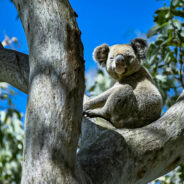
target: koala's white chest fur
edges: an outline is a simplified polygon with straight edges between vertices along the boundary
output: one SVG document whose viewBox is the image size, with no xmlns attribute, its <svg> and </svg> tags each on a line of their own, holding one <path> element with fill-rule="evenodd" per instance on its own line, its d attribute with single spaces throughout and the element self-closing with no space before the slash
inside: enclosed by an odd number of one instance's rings
<svg viewBox="0 0 184 184">
<path fill-rule="evenodd" d="M 146 47 L 147 45 L 144 39 L 135 39 L 130 45 L 126 44 L 119 45 L 115 45 L 110 47 L 106 44 L 101 45 L 94 50 L 93 56 L 95 60 L 104 66 L 106 66 L 107 71 L 117 82 L 114 86 L 98 96 L 90 100 L 84 104 L 84 113 L 89 116 L 99 116 L 104 118 L 111 122 L 115 127 L 120 128 L 125 128 L 123 127 L 131 128 L 140 127 L 145 125 L 159 118 L 161 112 L 162 106 L 162 98 L 157 88 L 154 84 L 151 76 L 145 68 L 141 66 L 141 59 L 145 58 Z"/>
</svg>

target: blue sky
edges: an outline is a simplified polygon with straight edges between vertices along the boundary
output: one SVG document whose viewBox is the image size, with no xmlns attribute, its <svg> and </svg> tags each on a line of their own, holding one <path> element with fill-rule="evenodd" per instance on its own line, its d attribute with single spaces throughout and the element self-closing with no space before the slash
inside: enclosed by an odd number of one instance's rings
<svg viewBox="0 0 184 184">
<path fill-rule="evenodd" d="M 81 36 L 84 47 L 84 56 L 86 63 L 86 72 L 95 71 L 96 69 L 96 63 L 92 59 L 92 53 L 94 48 L 102 43 L 106 43 L 112 45 L 118 43 L 129 43 L 129 39 L 130 40 L 136 37 L 143 36 L 153 25 L 153 15 L 155 10 L 163 6 L 164 1 L 150 0 L 108 0 L 69 0 L 72 6 L 78 15 L 77 21 L 82 34 Z M 16 36 L 18 39 L 21 44 L 21 47 L 17 50 L 28 54 L 28 50 L 25 36 L 24 31 L 21 24 L 20 19 L 17 20 L 17 13 L 15 8 L 13 4 L 8 0 L 0 0 L 0 41 L 4 41 L 3 40 L 6 34 L 11 37 Z M 17 90 L 16 91 L 16 95 L 13 99 L 17 109 L 22 112 L 25 113 L 26 104 L 27 100 L 27 95 Z"/>
</svg>

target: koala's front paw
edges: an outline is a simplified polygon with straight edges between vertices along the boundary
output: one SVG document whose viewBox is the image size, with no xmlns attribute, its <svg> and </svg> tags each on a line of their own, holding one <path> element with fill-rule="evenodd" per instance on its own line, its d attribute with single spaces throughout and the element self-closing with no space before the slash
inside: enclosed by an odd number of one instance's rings
<svg viewBox="0 0 184 184">
<path fill-rule="evenodd" d="M 87 113 L 86 115 L 84 111 L 83 114 L 84 115 L 82 116 L 87 117 Z"/>
<path fill-rule="evenodd" d="M 100 108 L 96 109 L 92 109 L 84 111 L 83 114 L 88 117 L 99 117 L 106 118 L 105 112 L 103 108 L 99 109 Z"/>
</svg>

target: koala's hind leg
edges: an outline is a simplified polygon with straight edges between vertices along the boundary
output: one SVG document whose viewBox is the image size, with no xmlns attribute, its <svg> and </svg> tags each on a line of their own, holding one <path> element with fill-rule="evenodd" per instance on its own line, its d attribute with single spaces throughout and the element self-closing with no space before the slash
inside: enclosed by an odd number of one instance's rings
<svg viewBox="0 0 184 184">
<path fill-rule="evenodd" d="M 105 109 L 106 114 L 109 114 L 110 116 L 110 120 L 114 125 L 114 126 L 119 128 L 123 127 L 127 127 L 131 126 L 130 123 L 135 122 L 133 121 L 137 120 L 138 108 L 136 97 L 134 93 L 133 88 L 129 85 L 124 85 L 117 87 L 117 88 L 113 93 L 108 99 L 104 107 Z"/>
</svg>

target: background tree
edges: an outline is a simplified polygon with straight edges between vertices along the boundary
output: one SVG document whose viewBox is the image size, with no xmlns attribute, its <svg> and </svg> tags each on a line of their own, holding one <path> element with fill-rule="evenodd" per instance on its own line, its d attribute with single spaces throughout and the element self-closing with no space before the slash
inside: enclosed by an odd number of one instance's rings
<svg viewBox="0 0 184 184">
<path fill-rule="evenodd" d="M 150 44 L 148 52 L 148 57 L 145 63 L 146 67 L 148 67 L 152 74 L 162 94 L 164 100 L 164 104 L 169 107 L 173 104 L 178 97 L 184 87 L 184 38 L 184 0 L 171 0 L 169 6 L 164 5 L 164 6 L 156 11 L 154 17 L 154 22 L 156 23 L 148 32 L 148 38 L 152 37 L 156 37 L 156 40 Z"/>
<path fill-rule="evenodd" d="M 164 103 L 166 109 L 172 105 L 176 100 L 184 87 L 184 0 L 171 0 L 167 7 L 166 4 L 155 12 L 154 19 L 155 24 L 148 32 L 148 38 L 152 37 L 157 40 L 150 43 L 148 53 L 148 57 L 144 64 L 148 67 L 163 97 Z M 175 184 L 184 182 L 184 163 L 172 172 L 165 176 L 155 181 L 160 181 L 160 183 L 165 184 Z"/>
<path fill-rule="evenodd" d="M 0 109 L 0 183 L 3 184 L 7 183 L 8 184 L 19 184 L 21 180 L 21 164 L 22 160 L 23 144 L 23 133 L 22 116 L 21 114 L 16 108 L 12 101 L 12 100 L 16 95 L 16 94 L 10 86 L 6 83 L 0 83 L 0 104 L 1 102 Z M 7 35 L 2 43 L 3 47 L 8 47 L 14 49 L 16 49 L 20 44 L 17 39 L 18 38 L 12 37 L 14 38 L 9 38 Z"/>
<path fill-rule="evenodd" d="M 0 83 L 0 89 L 1 93 L 0 96 L 1 100 L 0 121 L 0 183 L 2 184 L 6 184 L 20 183 L 21 179 L 21 163 L 22 159 L 23 143 L 23 131 L 21 119 L 21 114 L 14 108 L 12 103 L 11 101 L 12 91 L 9 89 L 7 84 Z M 5 103 L 8 103 L 8 109 L 7 106 L 5 111 L 5 107 L 1 105 Z M 2 102 L 2 101 L 6 101 L 7 102 Z"/>
</svg>

